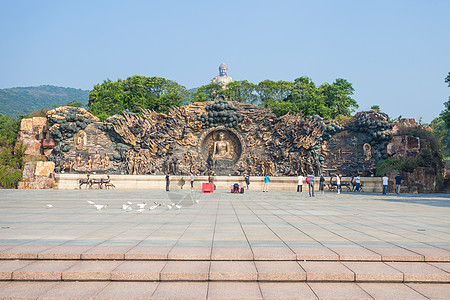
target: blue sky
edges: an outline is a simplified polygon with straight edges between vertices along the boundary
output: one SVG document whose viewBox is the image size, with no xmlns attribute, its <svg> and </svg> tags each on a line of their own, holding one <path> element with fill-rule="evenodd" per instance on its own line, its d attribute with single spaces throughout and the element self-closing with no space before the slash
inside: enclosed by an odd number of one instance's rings
<svg viewBox="0 0 450 300">
<path fill-rule="evenodd" d="M 392 117 L 413 117 L 428 122 L 438 115 L 450 93 L 444 79 L 450 70 L 450 1 L 439 0 L 427 1 L 233 1 L 61 1 L 0 1 L 0 88 L 48 84 L 90 90 L 96 84 L 108 78 L 114 80 L 137 74 L 148 76 L 162 76 L 190 88 L 206 84 L 217 74 L 219 64 L 225 61 L 234 80 L 246 80 L 256 83 L 266 79 L 290 81 L 300 76 L 308 76 L 318 85 L 326 82 L 331 83 L 337 78 L 346 78 L 356 90 L 354 96 L 362 111 L 375 104 Z"/>
</svg>

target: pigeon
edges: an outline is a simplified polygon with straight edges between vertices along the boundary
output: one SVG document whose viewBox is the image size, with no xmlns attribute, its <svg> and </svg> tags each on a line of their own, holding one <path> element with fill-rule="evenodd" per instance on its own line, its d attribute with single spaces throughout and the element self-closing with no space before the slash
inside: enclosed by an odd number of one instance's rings
<svg viewBox="0 0 450 300">
<path fill-rule="evenodd" d="M 106 209 L 107 209 L 108 205 L 93 205 L 95 206 L 97 210 Z"/>
<path fill-rule="evenodd" d="M 159 206 L 157 205 L 153 205 L 152 207 L 151 205 L 149 209 L 152 210 L 153 210 Z"/>
<path fill-rule="evenodd" d="M 87 200 L 87 203 L 91 205 L 95 205 L 95 202 Z"/>
<path fill-rule="evenodd" d="M 128 206 L 129 205 L 132 205 L 133 203 L 129 201 L 127 201 Z"/>
<path fill-rule="evenodd" d="M 168 204 L 166 205 L 169 210 L 172 209 L 173 205 L 170 205 Z"/>
<path fill-rule="evenodd" d="M 174 206 L 178 209 L 181 209 L 182 205 L 178 204 Z"/>
<path fill-rule="evenodd" d="M 144 207 L 148 204 L 144 202 L 145 203 L 140 204 L 137 204 L 138 208 L 141 209 L 146 208 Z"/>
<path fill-rule="evenodd" d="M 52 208 L 54 206 L 50 204 L 47 204 L 46 207 L 48 208 Z"/>
<path fill-rule="evenodd" d="M 132 210 L 131 206 L 127 205 L 128 204 L 123 204 L 122 206 L 122 210 L 127 211 L 131 211 Z"/>
<path fill-rule="evenodd" d="M 141 213 L 146 209 L 142 208 L 135 211 L 139 212 L 137 213 Z"/>
</svg>

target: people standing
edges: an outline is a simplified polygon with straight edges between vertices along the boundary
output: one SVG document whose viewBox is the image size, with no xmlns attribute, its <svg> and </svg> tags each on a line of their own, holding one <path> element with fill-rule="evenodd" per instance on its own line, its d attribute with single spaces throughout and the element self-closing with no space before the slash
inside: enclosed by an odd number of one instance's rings
<svg viewBox="0 0 450 300">
<path fill-rule="evenodd" d="M 340 186 L 341 182 L 340 181 L 340 177 L 338 173 L 337 172 L 336 177 L 337 193 L 338 194 L 340 194 Z"/>
<path fill-rule="evenodd" d="M 247 173 L 244 177 L 247 189 L 247 190 L 249 189 L 250 179 L 250 175 L 248 174 Z"/>
<path fill-rule="evenodd" d="M 268 192 L 269 188 L 269 184 L 270 178 L 267 174 L 264 178 L 264 181 L 263 192 Z"/>
<path fill-rule="evenodd" d="M 401 185 L 402 177 L 401 178 L 400 173 L 397 173 L 397 176 L 395 178 L 395 190 L 396 194 L 400 194 Z"/>
<path fill-rule="evenodd" d="M 170 181 L 170 173 L 167 173 L 166 177 L 165 175 L 166 185 L 166 191 L 169 191 Z"/>
<path fill-rule="evenodd" d="M 361 179 L 359 173 L 355 179 L 355 185 L 356 183 L 355 191 L 358 191 L 359 193 L 360 189 Z"/>
<path fill-rule="evenodd" d="M 298 175 L 298 179 L 297 192 L 302 192 L 302 189 L 304 177 L 300 174 Z"/>
<path fill-rule="evenodd" d="M 307 174 L 308 180 L 309 196 L 310 197 L 315 197 L 314 192 L 314 182 L 315 176 L 312 174 L 308 175 Z"/>
<path fill-rule="evenodd" d="M 323 195 L 324 191 L 324 185 L 325 179 L 323 175 L 323 174 L 320 175 L 319 184 L 319 190 Z"/>
<path fill-rule="evenodd" d="M 193 173 L 190 173 L 190 181 L 191 189 L 193 189 L 194 185 L 194 177 Z"/>
<path fill-rule="evenodd" d="M 388 184 L 389 177 L 388 179 L 387 174 L 384 174 L 383 178 L 382 179 L 383 186 L 383 190 L 382 194 L 387 194 Z"/>
</svg>

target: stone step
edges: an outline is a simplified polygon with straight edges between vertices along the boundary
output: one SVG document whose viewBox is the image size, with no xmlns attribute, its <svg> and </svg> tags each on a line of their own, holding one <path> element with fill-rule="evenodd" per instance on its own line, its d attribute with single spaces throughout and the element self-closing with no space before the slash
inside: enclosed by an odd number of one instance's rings
<svg viewBox="0 0 450 300">
<path fill-rule="evenodd" d="M 450 263 L 406 262 L 375 262 L 285 261 L 138 261 L 90 260 L 86 261 L 74 260 L 5 260 L 0 262 L 0 280 L 5 281 L 155 281 L 237 281 L 260 282 L 391 282 L 423 282 L 450 283 Z"/>
<path fill-rule="evenodd" d="M 410 283 L 359 283 L 349 282 L 339 283 L 335 282 L 323 283 L 291 282 L 189 282 L 185 281 L 171 282 L 117 282 L 113 281 L 73 282 L 47 282 L 27 281 L 13 282 L 0 282 L 0 298 L 5 299 L 134 299 L 447 299 L 450 291 L 450 284 Z"/>
<path fill-rule="evenodd" d="M 179 246 L 171 247 L 117 246 L 113 247 L 101 246 L 0 246 L 0 260 L 46 259 L 59 260 L 181 260 L 229 261 L 349 261 L 373 261 L 396 262 L 450 262 L 450 250 L 438 248 L 381 248 L 375 247 L 371 248 L 355 247 L 191 247 Z"/>
</svg>

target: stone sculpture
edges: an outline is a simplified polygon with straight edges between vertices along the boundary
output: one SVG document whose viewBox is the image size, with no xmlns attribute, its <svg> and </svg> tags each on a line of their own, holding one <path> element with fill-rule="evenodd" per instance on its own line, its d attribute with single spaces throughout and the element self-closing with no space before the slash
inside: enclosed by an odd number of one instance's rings
<svg viewBox="0 0 450 300">
<path fill-rule="evenodd" d="M 233 81 L 231 77 L 227 75 L 228 68 L 226 64 L 224 63 L 222 63 L 219 67 L 219 75 L 214 77 L 212 80 L 212 81 L 221 85 L 222 85 L 222 88 L 225 89 L 227 84 Z"/>
</svg>

